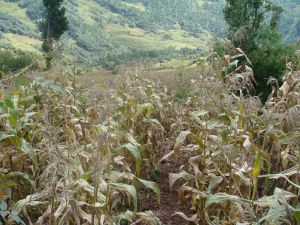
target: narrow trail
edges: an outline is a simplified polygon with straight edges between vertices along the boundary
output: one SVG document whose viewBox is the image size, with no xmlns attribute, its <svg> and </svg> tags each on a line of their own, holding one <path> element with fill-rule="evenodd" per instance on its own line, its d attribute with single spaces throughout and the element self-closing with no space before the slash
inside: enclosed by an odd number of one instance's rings
<svg viewBox="0 0 300 225">
<path fill-rule="evenodd" d="M 175 173 L 179 172 L 180 166 L 188 159 L 184 157 L 179 158 L 176 162 L 172 156 L 170 159 L 163 162 L 160 166 L 160 173 L 152 180 L 159 185 L 161 192 L 161 202 L 160 207 L 157 203 L 155 195 L 151 194 L 146 197 L 143 201 L 141 211 L 152 211 L 161 221 L 163 225 L 182 225 L 189 224 L 179 216 L 171 216 L 176 212 L 183 212 L 189 217 L 191 213 L 189 209 L 185 206 L 179 204 L 177 190 L 176 192 L 177 185 L 175 185 L 172 192 L 170 192 L 169 183 L 169 173 Z M 169 153 L 166 151 L 161 154 L 163 155 Z"/>
</svg>

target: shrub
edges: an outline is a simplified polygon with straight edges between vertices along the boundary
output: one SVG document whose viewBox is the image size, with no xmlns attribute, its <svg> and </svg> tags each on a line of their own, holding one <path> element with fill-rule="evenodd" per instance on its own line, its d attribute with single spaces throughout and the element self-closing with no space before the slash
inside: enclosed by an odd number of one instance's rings
<svg viewBox="0 0 300 225">
<path fill-rule="evenodd" d="M 6 13 L 0 12 L 0 31 L 4 33 L 14 33 L 22 35 L 31 35 L 33 32 L 29 27 L 22 22 L 20 21 L 16 18 Z"/>
<path fill-rule="evenodd" d="M 272 32 L 272 30 L 266 29 L 260 33 L 260 38 L 264 40 L 258 47 L 258 48 L 251 53 L 249 57 L 253 65 L 253 69 L 255 74 L 255 78 L 257 82 L 256 90 L 255 94 L 260 95 L 261 99 L 265 102 L 271 91 L 271 87 L 267 83 L 270 76 L 271 76 L 277 79 L 281 82 L 282 77 L 286 70 L 286 66 L 287 62 L 296 62 L 297 59 L 294 53 L 296 48 L 294 46 L 281 43 L 280 35 L 276 32 Z"/>
<path fill-rule="evenodd" d="M 283 76 L 286 70 L 286 63 L 292 60 L 293 50 L 292 46 L 283 45 L 279 45 L 272 48 L 264 47 L 260 48 L 253 52 L 251 57 L 254 68 L 255 77 L 257 82 L 256 90 L 256 94 L 260 96 L 263 101 L 266 101 L 268 96 L 271 92 L 271 87 L 267 83 L 270 76 L 275 77 L 281 83 L 282 76 Z"/>
<path fill-rule="evenodd" d="M 33 54 L 21 51 L 18 51 L 14 52 L 10 50 L 0 50 L 0 70 L 1 70 L 6 73 L 9 72 L 14 72 L 26 67 L 32 63 L 35 57 Z"/>
<path fill-rule="evenodd" d="M 290 45 L 282 43 L 280 36 L 277 32 L 269 29 L 265 29 L 260 32 L 259 37 L 261 39 L 261 43 L 250 53 L 246 54 L 251 61 L 256 81 L 256 85 L 255 90 L 253 93 L 255 95 L 259 95 L 262 101 L 265 102 L 273 89 L 268 84 L 268 80 L 271 76 L 279 80 L 279 85 L 283 76 L 286 71 L 286 66 L 287 62 L 291 62 L 295 65 L 297 65 L 299 60 L 294 53 L 297 46 Z M 214 50 L 220 57 L 226 55 L 231 55 L 234 48 L 231 43 L 227 42 L 216 41 L 214 44 Z M 243 64 L 245 62 L 241 61 L 239 63 Z"/>
</svg>

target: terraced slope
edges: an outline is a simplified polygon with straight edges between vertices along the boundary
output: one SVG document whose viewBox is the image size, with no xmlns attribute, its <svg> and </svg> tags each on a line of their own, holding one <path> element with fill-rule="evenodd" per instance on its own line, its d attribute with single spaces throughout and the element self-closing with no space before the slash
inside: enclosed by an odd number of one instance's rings
<svg viewBox="0 0 300 225">
<path fill-rule="evenodd" d="M 69 31 L 62 40 L 65 47 L 65 57 L 87 64 L 104 64 L 108 66 L 112 63 L 127 61 L 133 61 L 146 58 L 170 58 L 208 50 L 213 36 L 221 36 L 225 34 L 226 28 L 222 16 L 223 0 L 115 0 L 71 0 L 65 1 L 70 27 Z M 37 25 L 42 17 L 43 8 L 42 0 L 0 0 L 0 46 L 19 48 L 36 52 L 40 51 L 39 35 Z M 281 5 L 286 9 L 280 28 L 284 34 L 284 41 L 295 41 L 300 33 L 299 10 L 300 0 L 292 0 L 288 1 L 274 0 L 277 4 Z M 286 23 L 291 25 L 287 29 Z"/>
</svg>

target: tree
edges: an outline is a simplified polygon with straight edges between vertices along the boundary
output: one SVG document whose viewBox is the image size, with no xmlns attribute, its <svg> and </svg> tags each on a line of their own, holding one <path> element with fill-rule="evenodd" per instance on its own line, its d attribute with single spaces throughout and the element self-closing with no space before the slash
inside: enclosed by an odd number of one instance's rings
<svg viewBox="0 0 300 225">
<path fill-rule="evenodd" d="M 54 49 L 53 43 L 54 41 L 58 41 L 61 36 L 64 32 L 68 30 L 68 23 L 67 19 L 65 15 L 65 8 L 61 6 L 64 0 L 43 0 L 43 3 L 45 7 L 44 18 L 40 25 L 40 29 L 42 33 L 43 43 L 42 49 L 46 52 L 46 62 L 47 68 L 50 68 L 52 59 L 53 59 L 54 55 Z"/>
<path fill-rule="evenodd" d="M 226 4 L 224 10 L 224 16 L 225 20 L 229 26 L 228 37 L 232 40 L 234 45 L 241 48 L 248 53 L 252 51 L 256 48 L 260 41 L 259 34 L 260 36 L 260 31 L 267 27 L 275 29 L 280 18 L 280 15 L 283 10 L 279 7 L 272 5 L 271 0 L 226 0 Z M 268 14 L 272 14 L 269 24 L 265 22 Z"/>
<path fill-rule="evenodd" d="M 257 80 L 256 94 L 261 94 L 263 101 L 267 99 L 270 89 L 267 85 L 267 81 L 270 76 L 280 79 L 284 73 L 286 61 L 287 60 L 286 56 L 290 56 L 291 52 L 289 47 L 282 44 L 280 35 L 276 29 L 280 16 L 283 11 L 281 7 L 278 7 L 272 4 L 270 0 L 226 0 L 226 4 L 224 10 L 224 16 L 225 20 L 229 26 L 228 36 L 235 46 L 244 50 L 252 62 L 256 80 Z"/>
</svg>

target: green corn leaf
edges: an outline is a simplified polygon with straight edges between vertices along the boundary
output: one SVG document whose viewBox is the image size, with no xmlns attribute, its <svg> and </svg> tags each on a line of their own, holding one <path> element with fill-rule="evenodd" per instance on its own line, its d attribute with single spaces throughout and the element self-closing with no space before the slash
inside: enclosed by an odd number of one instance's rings
<svg viewBox="0 0 300 225">
<path fill-rule="evenodd" d="M 174 148 L 174 155 L 177 160 L 179 155 L 180 150 L 184 143 L 187 137 L 191 132 L 189 131 L 184 131 L 180 132 L 180 133 L 176 140 Z"/>
<path fill-rule="evenodd" d="M 205 203 L 205 208 L 206 208 L 215 203 L 217 203 L 217 204 L 225 201 L 229 201 L 236 202 L 242 204 L 251 204 L 252 202 L 253 201 L 242 198 L 238 197 L 239 196 L 230 195 L 226 193 L 218 193 L 214 194 L 208 195 Z"/>
<path fill-rule="evenodd" d="M 261 167 L 262 161 L 263 158 L 261 153 L 259 152 L 256 157 L 254 166 L 252 172 L 252 178 L 255 184 L 257 181 L 257 179 L 260 174 Z"/>
<path fill-rule="evenodd" d="M 15 211 L 19 213 L 23 211 L 21 210 L 24 210 L 26 206 L 34 205 L 35 206 L 39 205 L 43 205 L 46 203 L 42 201 L 41 200 L 50 193 L 44 192 L 42 193 L 38 193 L 30 195 L 29 194 L 26 198 L 22 199 L 15 203 L 13 207 L 12 206 L 13 211 Z"/>
<path fill-rule="evenodd" d="M 171 193 L 172 191 L 172 190 L 174 183 L 178 180 L 182 178 L 183 179 L 187 181 L 189 180 L 193 180 L 194 179 L 194 175 L 191 174 L 185 171 L 181 171 L 180 173 L 170 173 L 169 176 L 169 185 Z"/>
<path fill-rule="evenodd" d="M 134 145 L 130 143 L 126 144 L 122 146 L 127 149 L 134 157 L 135 159 L 136 174 L 139 178 L 140 174 L 142 158 L 141 154 L 138 148 Z"/>
<path fill-rule="evenodd" d="M 31 145 L 32 144 L 30 144 L 24 139 L 22 139 L 21 142 L 21 151 L 27 154 L 31 159 L 36 169 L 37 168 L 38 168 L 39 163 L 38 162 L 38 158 L 36 153 Z"/>
<path fill-rule="evenodd" d="M 136 188 L 132 185 L 130 185 L 122 183 L 111 183 L 109 184 L 112 189 L 119 191 L 125 192 L 127 193 L 132 197 L 134 206 L 134 212 L 138 211 L 137 210 L 137 193 Z"/>
<path fill-rule="evenodd" d="M 296 211 L 295 212 L 294 210 L 293 215 L 297 223 L 297 225 L 300 225 L 300 211 L 298 210 Z"/>
<path fill-rule="evenodd" d="M 28 174 L 20 172 L 11 172 L 9 173 L 8 173 L 4 175 L 6 177 L 4 178 L 9 178 L 20 177 L 26 180 L 33 186 L 35 185 L 35 182 L 33 180 L 29 178 Z"/>
<path fill-rule="evenodd" d="M 79 188 L 90 194 L 92 196 L 94 196 L 94 192 L 95 192 L 94 186 L 93 186 L 83 179 L 81 179 L 77 180 L 74 184 L 74 186 Z M 101 203 L 105 203 L 107 200 L 106 201 L 106 196 L 99 192 L 98 191 L 97 197 L 97 201 Z"/>
<path fill-rule="evenodd" d="M 15 145 L 16 147 L 20 147 L 22 142 L 20 141 L 22 140 L 18 137 L 14 135 L 7 135 L 2 133 L 1 135 L 0 133 L 0 143 L 3 142 L 7 143 L 11 145 Z"/>
<path fill-rule="evenodd" d="M 198 144 L 200 148 L 205 148 L 204 141 L 202 139 L 191 132 L 189 131 L 182 131 L 177 138 L 174 147 L 174 153 L 175 159 L 178 159 L 180 150 L 183 145 L 185 141 L 188 137 L 192 140 L 197 144 Z"/>
<path fill-rule="evenodd" d="M 212 129 L 217 128 L 226 127 L 230 126 L 231 122 L 231 120 L 228 115 L 222 115 L 218 117 L 208 121 L 207 124 L 208 129 Z"/>
<path fill-rule="evenodd" d="M 122 178 L 128 180 L 134 180 L 134 179 L 141 183 L 143 185 L 147 188 L 152 190 L 156 195 L 158 203 L 160 204 L 160 189 L 157 183 L 153 182 L 138 178 L 138 177 L 131 173 L 127 172 L 128 173 L 123 173 L 115 171 L 111 171 L 110 174 L 110 176 L 115 178 L 118 179 Z"/>
<path fill-rule="evenodd" d="M 144 180 L 139 178 L 136 178 L 139 182 L 143 184 L 146 188 L 151 189 L 156 195 L 158 204 L 160 204 L 160 189 L 157 183 L 149 181 Z"/>
<path fill-rule="evenodd" d="M 154 109 L 154 106 L 150 103 L 143 103 L 145 104 L 138 105 L 137 114 L 137 116 L 144 115 L 145 115 L 145 117 L 149 118 L 151 115 Z"/>
<path fill-rule="evenodd" d="M 6 99 L 4 102 L 6 107 L 11 108 L 9 109 L 14 109 L 14 104 L 12 100 L 10 99 Z"/>
<path fill-rule="evenodd" d="M 1 201 L 0 204 L 0 210 L 3 211 L 7 210 L 8 207 L 6 202 L 5 201 Z"/>
<path fill-rule="evenodd" d="M 262 178 L 275 179 L 283 178 L 287 181 L 292 185 L 297 188 L 300 189 L 300 185 L 295 183 L 289 179 L 289 176 L 291 176 L 299 173 L 299 168 L 300 167 L 297 166 L 293 167 L 289 169 L 276 174 L 271 174 L 263 175 L 259 176 Z"/>
<path fill-rule="evenodd" d="M 23 76 L 18 76 L 15 80 L 15 85 L 18 86 L 25 85 L 29 83 L 28 79 L 24 76 L 22 75 Z"/>
</svg>

